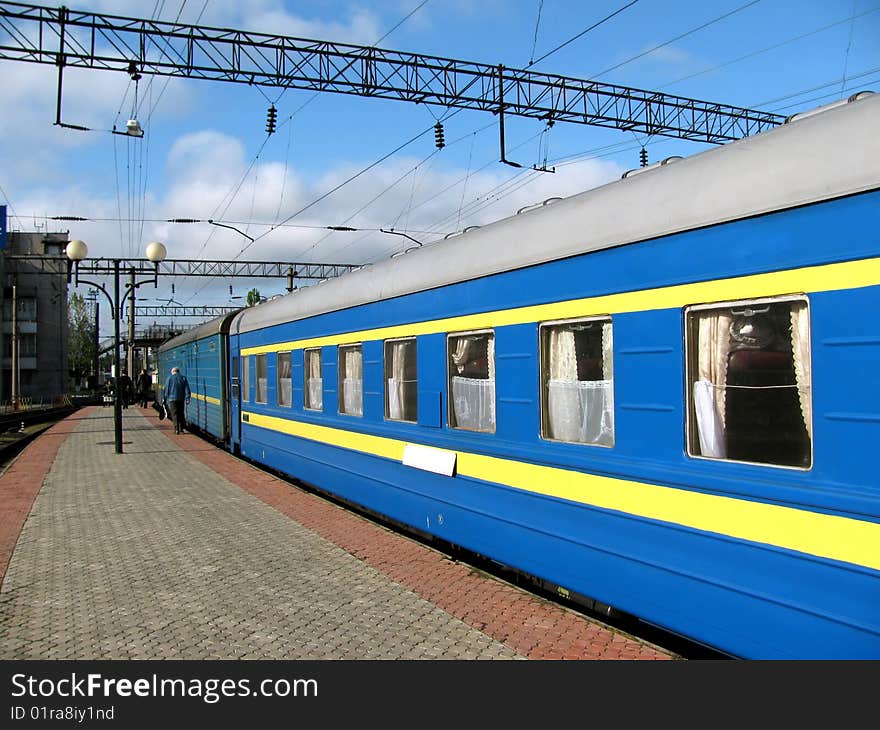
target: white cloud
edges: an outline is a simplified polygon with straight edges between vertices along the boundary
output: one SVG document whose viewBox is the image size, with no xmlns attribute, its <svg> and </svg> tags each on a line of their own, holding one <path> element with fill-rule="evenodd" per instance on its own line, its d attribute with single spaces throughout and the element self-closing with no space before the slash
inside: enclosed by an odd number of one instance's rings
<svg viewBox="0 0 880 730">
<path fill-rule="evenodd" d="M 343 160 L 328 157 L 319 177 L 272 157 L 269 146 L 239 187 L 253 155 L 251 145 L 224 128 L 204 129 L 202 120 L 187 115 L 205 104 L 193 96 L 194 82 L 172 79 L 151 124 L 141 115 L 146 131 L 173 132 L 165 121 L 182 119 L 194 129 L 165 141 L 151 135 L 140 142 L 98 133 L 87 134 L 54 128 L 55 68 L 11 63 L 16 73 L 5 80 L 5 103 L 0 109 L 0 166 L 3 184 L 19 214 L 80 215 L 95 219 L 150 218 L 141 224 L 109 220 L 71 223 L 71 237 L 86 239 L 93 257 L 140 257 L 148 240 L 165 242 L 170 259 L 190 259 L 351 262 L 378 260 L 414 244 L 410 239 L 376 231 L 330 232 L 325 227 L 345 224 L 360 229 L 394 228 L 426 243 L 470 225 L 482 225 L 515 213 L 517 209 L 553 197 L 573 194 L 620 175 L 621 170 L 611 163 L 590 161 L 561 167 L 555 175 L 524 172 L 531 180 L 527 186 L 505 185 L 516 172 L 499 164 L 469 175 L 442 156 L 395 184 L 418 160 L 399 157 L 354 180 L 323 201 L 293 216 L 373 160 Z M 373 43 L 386 29 L 374 10 L 355 5 L 343 19 L 302 18 L 287 12 L 278 0 L 213 0 L 199 23 L 358 43 Z M 121 125 L 128 116 L 132 83 L 125 74 L 68 69 L 65 73 L 64 120 L 107 130 L 120 110 Z M 127 195 L 124 161 L 113 163 L 112 144 L 123 154 L 127 147 L 153 141 L 148 153 L 153 171 L 146 193 Z M 175 301 L 216 305 L 228 298 L 228 281 L 176 280 Z M 232 281 L 237 294 L 254 285 L 266 294 L 282 290 L 283 282 L 248 282 Z M 130 4 L 106 1 L 84 4 L 102 12 L 133 14 Z M 215 219 L 240 230 L 202 224 L 170 224 L 168 218 Z M 169 298 L 171 282 L 163 280 L 151 296 Z M 271 229 L 252 222 L 280 222 L 290 218 L 290 224 Z M 156 97 L 166 81 L 155 77 L 152 90 Z M 400 18 L 416 5 L 410 1 L 400 6 Z M 141 98 L 145 100 L 149 76 L 140 83 Z M 195 3 L 187 12 L 199 12 L 203 3 Z M 209 117 L 215 128 L 224 115 Z M 373 204 L 363 206 L 387 189 Z"/>
<path fill-rule="evenodd" d="M 696 59 L 690 52 L 678 47 L 667 45 L 652 51 L 645 56 L 655 61 L 671 64 L 678 64 L 693 63 Z M 651 46 L 644 48 L 641 52 L 647 51 Z"/>
<path fill-rule="evenodd" d="M 20 190 L 31 184 L 38 184 L 48 176 L 80 174 L 76 168 L 66 170 L 75 152 L 94 149 L 96 157 L 112 154 L 112 144 L 125 145 L 129 140 L 111 136 L 110 131 L 114 125 L 122 131 L 129 116 L 132 93 L 130 80 L 126 74 L 67 68 L 64 74 L 61 122 L 88 127 L 92 131 L 84 132 L 55 126 L 56 112 L 57 70 L 50 66 L 9 62 L 4 67 L 13 72 L 4 76 L 4 101 L 0 108 L 0 168 L 6 171 L 3 177 L 9 179 L 13 190 Z M 138 115 L 149 135 L 151 126 L 178 115 L 185 115 L 192 109 L 191 94 L 183 93 L 183 81 L 171 80 L 155 116 L 150 120 L 148 102 L 141 107 L 144 116 Z M 127 89 L 128 95 L 125 108 L 121 108 Z"/>
<path fill-rule="evenodd" d="M 353 6 L 344 20 L 327 20 L 316 17 L 307 18 L 287 11 L 284 3 L 279 0 L 214 0 L 208 7 L 199 24 L 241 29 L 257 33 L 361 44 L 371 44 L 382 35 L 382 24 L 378 14 L 365 7 Z M 182 21 L 193 22 L 196 18 L 183 16 Z"/>
</svg>

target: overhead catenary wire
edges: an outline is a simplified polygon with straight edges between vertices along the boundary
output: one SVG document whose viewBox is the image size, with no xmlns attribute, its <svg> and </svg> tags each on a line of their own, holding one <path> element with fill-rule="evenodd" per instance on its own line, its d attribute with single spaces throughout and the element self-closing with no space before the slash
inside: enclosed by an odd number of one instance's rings
<svg viewBox="0 0 880 730">
<path fill-rule="evenodd" d="M 270 137 L 266 135 L 257 152 L 246 169 L 232 189 L 224 195 L 209 217 L 213 219 L 221 218 L 229 208 L 246 180 L 251 170 L 260 158 L 267 143 Z M 214 236 L 216 232 L 216 228 L 212 228 L 196 254 L 196 257 L 200 256 Z M 226 201 L 225 207 L 223 207 L 223 214 L 218 214 L 225 201 Z"/>
<path fill-rule="evenodd" d="M 153 113 L 158 106 L 171 80 L 171 77 L 167 77 L 164 82 L 163 86 L 158 96 L 148 112 L 147 117 L 148 122 L 152 117 Z M 198 15 L 193 24 L 198 25 L 206 10 L 210 1 L 211 0 L 205 0 L 201 10 Z M 174 22 L 178 22 L 182 14 L 186 1 L 184 0 Z M 153 78 L 151 76 L 151 84 Z"/>
<path fill-rule="evenodd" d="M 849 35 L 844 55 L 843 71 L 841 85 L 841 93 L 842 93 L 846 82 L 848 62 L 850 53 L 855 25 L 855 12 L 857 9 L 857 0 L 853 0 L 853 18 L 851 22 Z"/>
<path fill-rule="evenodd" d="M 361 176 L 404 148 L 431 131 L 434 127 L 429 127 L 416 134 L 400 145 L 366 167 L 359 171 L 287 217 L 280 223 L 286 223 L 319 203 L 343 187 Z M 248 250 L 258 241 L 264 238 L 278 228 L 278 223 L 268 230 L 254 238 L 254 240 L 243 246 L 232 260 L 237 260 L 244 252 Z M 303 256 L 314 248 L 314 244 L 299 254 L 299 258 Z M 195 296 L 200 292 L 210 283 L 211 279 L 192 295 Z"/>
<path fill-rule="evenodd" d="M 543 4 L 543 0 L 539 0 L 536 21 L 534 30 L 532 47 L 529 59 L 529 65 L 534 64 L 534 56 L 536 49 Z"/>
<path fill-rule="evenodd" d="M 7 206 L 8 210 L 12 217 L 16 218 L 20 220 L 22 219 L 16 214 L 13 206 L 11 200 L 1 185 L 0 186 L 0 194 L 2 194 Z"/>
<path fill-rule="evenodd" d="M 429 2 L 429 0 L 423 0 L 419 4 L 372 44 L 376 46 L 389 36 Z M 290 143 L 292 132 L 292 128 L 288 128 L 288 142 L 283 169 L 283 176 L 282 189 L 276 214 L 276 221 L 280 216 L 280 211 L 282 204 L 287 174 L 289 157 Z M 296 110 L 285 120 L 278 125 L 278 128 L 291 123 L 294 116 L 300 113 L 303 109 L 314 101 L 321 93 L 317 92 L 312 95 Z M 288 88 L 284 88 L 273 104 L 277 104 Z"/>
<path fill-rule="evenodd" d="M 751 1 L 685 32 L 674 37 L 662 43 L 656 45 L 647 50 L 626 59 L 612 66 L 591 75 L 590 78 L 595 79 L 645 56 L 708 27 L 744 10 L 759 3 L 762 0 L 749 0 Z"/>
<path fill-rule="evenodd" d="M 380 228 L 396 229 L 399 219 L 405 212 L 408 217 L 412 209 L 412 202 L 416 187 L 415 173 L 428 163 L 438 154 L 439 150 L 434 150 L 409 170 L 401 175 L 365 204 L 353 214 L 347 218 L 345 222 L 350 222 L 355 216 L 367 208 L 396 186 L 400 182 L 413 173 L 413 181 L 408 204 L 398 215 L 394 222 Z M 347 244 L 337 251 L 340 252 L 349 248 L 364 239 L 367 236 L 362 236 Z M 453 140 L 446 146 L 454 146 L 471 135 L 469 132 Z M 474 130 L 473 135 L 495 126 L 495 121 Z M 414 231 L 406 223 L 404 231 L 423 233 L 426 231 Z M 333 234 L 327 234 L 317 241 L 315 245 L 319 244 Z M 455 110 L 448 118 L 461 110 Z"/>
<path fill-rule="evenodd" d="M 837 85 L 842 80 L 839 78 L 834 78 L 823 83 L 778 97 L 761 102 L 762 106 L 774 104 L 801 96 L 808 93 Z M 850 81 L 867 77 L 880 72 L 880 66 L 861 71 L 856 74 L 850 76 Z M 788 106 L 802 105 L 811 100 L 802 101 L 796 104 Z M 834 92 L 833 95 L 838 97 L 840 92 Z M 790 107 L 780 107 L 784 109 Z"/>
<path fill-rule="evenodd" d="M 153 223 L 182 224 L 212 224 L 226 227 L 235 226 L 240 226 L 288 228 L 314 230 L 324 230 L 336 224 L 335 219 L 333 224 L 296 224 L 292 223 L 280 224 L 262 221 L 226 219 L 213 219 L 182 217 L 175 218 L 143 218 L 144 222 Z M 33 213 L 28 217 L 39 218 L 44 217 L 48 220 L 58 221 L 93 222 L 131 222 L 125 218 L 64 215 L 46 216 L 42 214 Z M 374 230 L 379 231 L 378 226 Z M 366 230 L 360 227 L 359 230 Z"/>
<path fill-rule="evenodd" d="M 638 0 L 632 0 L 619 8 L 566 41 L 552 49 L 536 60 L 531 60 L 526 68 L 532 67 L 573 42 L 613 18 L 638 2 Z M 753 0 L 757 2 L 760 0 Z"/>
<path fill-rule="evenodd" d="M 284 224 L 299 215 L 328 197 L 341 188 L 370 170 L 374 167 L 413 142 L 425 133 L 421 133 L 402 145 L 396 150 L 392 151 L 375 162 L 341 183 L 334 188 L 283 220 Z M 411 11 L 400 21 L 382 36 L 374 45 L 378 44 L 410 18 L 428 2 L 428 0 L 423 1 Z M 272 232 L 273 228 L 257 237 L 240 250 L 236 258 L 242 254 L 260 239 Z M 303 108 L 312 101 L 310 99 L 299 108 Z M 312 250 L 316 244 L 313 244 L 306 252 Z"/>
<path fill-rule="evenodd" d="M 879 5 L 862 12 L 820 27 L 808 32 L 792 37 L 780 42 L 729 60 L 702 70 L 679 78 L 656 87 L 662 89 L 729 66 L 738 63 L 798 41 L 812 36 L 848 22 L 853 22 L 857 19 L 876 12 L 880 9 Z"/>
<path fill-rule="evenodd" d="M 463 192 L 461 201 L 459 201 L 458 210 L 458 215 L 461 219 L 463 207 L 462 202 L 465 196 Z M 280 216 L 283 200 L 283 196 L 279 201 L 278 210 L 275 217 L 277 220 Z M 841 86 L 845 85 L 847 82 L 846 75 L 844 72 L 844 77 Z M 276 226 L 280 227 L 288 224 L 279 224 L 276 219 Z M 470 174 L 470 161 L 468 164 L 468 174 Z M 413 181 L 418 180 L 414 174 Z M 467 176 L 465 176 L 465 184 L 467 184 Z M 290 127 L 288 131 L 290 132 Z M 286 181 L 286 174 L 285 179 Z"/>
<path fill-rule="evenodd" d="M 394 149 L 337 185 L 286 218 L 283 222 L 287 222 L 297 216 L 316 205 L 343 187 L 364 174 L 414 142 L 432 131 L 434 127 L 429 127 L 416 134 Z M 314 244 L 298 255 L 303 256 L 314 248 Z M 271 233 L 271 230 L 259 236 L 257 240 Z M 249 244 L 242 249 L 241 254 L 253 244 Z"/>
<path fill-rule="evenodd" d="M 865 90 L 863 82 L 846 87 L 842 90 L 838 90 L 783 106 L 776 107 L 776 111 L 782 111 L 797 107 L 798 108 L 803 108 L 805 104 L 812 104 L 829 99 L 837 100 L 849 93 Z M 823 85 L 799 92 L 777 100 L 777 101 L 800 96 L 811 91 L 815 91 L 837 85 L 840 79 L 836 79 Z M 861 77 L 871 74 L 880 74 L 880 66 L 869 72 L 858 75 Z M 855 77 L 850 77 L 850 81 L 854 81 Z M 880 76 L 878 76 L 878 81 L 880 81 Z"/>
</svg>

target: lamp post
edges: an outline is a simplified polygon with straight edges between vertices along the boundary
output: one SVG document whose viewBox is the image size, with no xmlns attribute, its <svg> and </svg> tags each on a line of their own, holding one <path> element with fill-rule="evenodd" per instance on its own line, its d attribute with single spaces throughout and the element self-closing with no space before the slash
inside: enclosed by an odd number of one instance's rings
<svg viewBox="0 0 880 730">
<path fill-rule="evenodd" d="M 114 375 L 115 379 L 114 398 L 114 432 L 115 452 L 119 454 L 123 453 L 122 427 L 122 394 L 119 385 L 121 375 L 120 356 L 120 323 L 125 297 L 130 296 L 134 297 L 134 289 L 142 284 L 151 282 L 157 285 L 159 263 L 165 259 L 167 253 L 164 244 L 152 241 L 146 248 L 147 259 L 154 264 L 153 278 L 135 284 L 133 271 L 128 293 L 120 300 L 120 272 L 121 258 L 110 259 L 113 265 L 114 292 L 112 297 L 100 283 L 79 279 L 79 266 L 88 254 L 88 246 L 82 240 L 73 240 L 66 246 L 66 254 L 76 273 L 76 286 L 81 282 L 90 285 L 103 292 L 109 302 L 114 322 Z"/>
</svg>

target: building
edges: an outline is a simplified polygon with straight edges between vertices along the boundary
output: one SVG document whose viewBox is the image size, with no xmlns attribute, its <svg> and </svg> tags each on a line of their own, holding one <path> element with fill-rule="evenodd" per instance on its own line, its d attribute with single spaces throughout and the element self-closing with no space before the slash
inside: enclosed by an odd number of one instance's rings
<svg viewBox="0 0 880 730">
<path fill-rule="evenodd" d="M 2 306 L 0 320 L 0 400 L 5 405 L 12 403 L 13 387 L 17 387 L 23 403 L 49 403 L 68 391 L 68 319 L 66 246 L 69 240 L 69 232 L 48 233 L 42 232 L 31 233 L 7 231 L 0 266 Z M 13 374 L 13 327 L 17 336 L 17 369 Z"/>
</svg>

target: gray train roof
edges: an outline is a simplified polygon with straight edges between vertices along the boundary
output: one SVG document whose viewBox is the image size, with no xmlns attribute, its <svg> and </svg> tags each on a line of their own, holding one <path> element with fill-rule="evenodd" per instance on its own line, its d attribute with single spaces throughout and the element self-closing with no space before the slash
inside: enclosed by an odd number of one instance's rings
<svg viewBox="0 0 880 730">
<path fill-rule="evenodd" d="M 593 251 L 860 192 L 880 187 L 880 94 L 872 94 L 818 114 L 809 113 L 775 129 L 637 174 L 520 214 L 247 309 L 237 314 L 230 330 L 233 334 L 291 321 Z"/>
<path fill-rule="evenodd" d="M 172 348 L 228 330 L 232 317 L 238 312 L 231 312 L 215 318 L 198 326 L 186 331 L 162 344 L 159 348 L 159 353 Z"/>
</svg>

